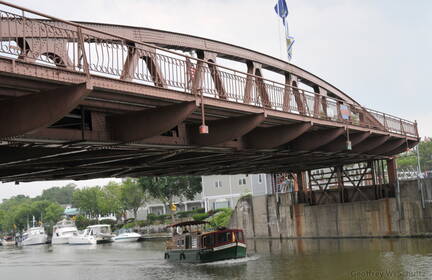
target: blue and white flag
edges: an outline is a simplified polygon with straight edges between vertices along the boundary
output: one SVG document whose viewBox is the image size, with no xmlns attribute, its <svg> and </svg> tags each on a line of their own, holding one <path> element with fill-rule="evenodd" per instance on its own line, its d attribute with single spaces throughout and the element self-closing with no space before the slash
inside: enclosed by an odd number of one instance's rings
<svg viewBox="0 0 432 280">
<path fill-rule="evenodd" d="M 292 60 L 292 52 L 294 41 L 295 43 L 294 37 L 290 36 L 289 33 L 288 23 L 286 19 L 288 15 L 288 8 L 285 0 L 278 0 L 278 1 L 274 8 L 278 16 L 282 18 L 282 20 L 284 27 L 285 33 L 285 37 L 287 52 L 288 61 Z"/>
<path fill-rule="evenodd" d="M 292 58 L 292 52 L 294 41 L 295 43 L 294 37 L 287 35 L 286 38 L 287 52 L 288 60 L 290 61 Z"/>
<path fill-rule="evenodd" d="M 285 24 L 285 20 L 288 15 L 288 8 L 285 0 L 278 0 L 278 1 L 274 8 L 276 13 L 282 18 L 283 22 L 284 26 Z"/>
</svg>

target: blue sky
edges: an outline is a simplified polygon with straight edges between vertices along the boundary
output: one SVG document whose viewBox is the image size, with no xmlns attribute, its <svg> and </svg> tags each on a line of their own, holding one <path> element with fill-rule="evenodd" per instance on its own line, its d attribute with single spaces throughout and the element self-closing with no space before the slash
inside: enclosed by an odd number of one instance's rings
<svg viewBox="0 0 432 280">
<path fill-rule="evenodd" d="M 296 39 L 293 55 L 293 63 L 321 77 L 347 93 L 364 106 L 408 119 L 418 121 L 421 136 L 432 136 L 432 101 L 430 84 L 432 63 L 432 1 L 368 0 L 359 1 L 349 0 L 287 0 L 290 13 L 288 17 L 291 33 Z M 280 56 L 278 20 L 273 8 L 277 0 L 166 0 L 162 1 L 150 0 L 55 0 L 15 0 L 14 3 L 68 20 L 88 21 L 140 26 L 191 34 L 222 41 L 259 51 L 276 57 Z M 5 190 L 8 186 L 2 185 L 0 189 L 0 199 L 4 197 Z"/>
</svg>

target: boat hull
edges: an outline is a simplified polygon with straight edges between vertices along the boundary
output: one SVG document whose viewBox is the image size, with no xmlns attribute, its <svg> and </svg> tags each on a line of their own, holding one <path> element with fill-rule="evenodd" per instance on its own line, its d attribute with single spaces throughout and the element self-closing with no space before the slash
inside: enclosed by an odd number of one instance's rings
<svg viewBox="0 0 432 280">
<path fill-rule="evenodd" d="M 53 237 L 51 242 L 53 245 L 68 244 L 69 242 L 70 237 Z"/>
<path fill-rule="evenodd" d="M 124 238 L 114 238 L 114 242 L 137 242 L 140 237 L 126 237 Z"/>
<path fill-rule="evenodd" d="M 77 237 L 70 237 L 69 240 L 69 244 L 72 245 L 91 245 L 96 244 L 96 239 L 92 237 L 88 238 L 90 237 L 75 236 Z"/>
<path fill-rule="evenodd" d="M 26 246 L 39 245 L 46 244 L 47 242 L 47 236 L 45 235 L 40 235 L 42 236 L 31 237 L 22 241 L 21 244 L 22 246 Z"/>
<path fill-rule="evenodd" d="M 2 242 L 2 246 L 12 246 L 16 245 L 16 241 L 14 240 L 9 241 L 3 240 Z"/>
<path fill-rule="evenodd" d="M 232 243 L 230 244 L 224 245 L 210 249 L 195 249 L 177 250 L 179 249 L 171 250 L 167 250 L 165 253 L 165 259 L 169 261 L 177 262 L 198 263 L 202 263 L 218 261 L 231 259 L 235 259 L 242 258 L 246 256 L 246 246 L 241 243 Z"/>
</svg>

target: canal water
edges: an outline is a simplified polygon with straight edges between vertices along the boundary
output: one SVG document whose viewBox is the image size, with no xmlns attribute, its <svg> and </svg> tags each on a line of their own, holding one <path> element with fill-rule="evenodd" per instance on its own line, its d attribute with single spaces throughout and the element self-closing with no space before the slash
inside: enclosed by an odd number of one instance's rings
<svg viewBox="0 0 432 280">
<path fill-rule="evenodd" d="M 149 241 L 138 243 L 124 243 L 82 246 L 69 246 L 65 245 L 53 246 L 48 245 L 19 248 L 10 248 L 0 247 L 0 280 L 26 279 L 61 280 L 77 279 L 82 280 L 157 279 L 262 279 L 300 279 L 308 280 L 339 279 L 343 280 L 384 279 L 432 279 L 432 239 L 322 239 L 318 240 L 252 240 L 248 242 L 248 257 L 243 259 L 196 265 L 188 264 L 174 265 L 163 260 L 164 241 Z"/>
</svg>

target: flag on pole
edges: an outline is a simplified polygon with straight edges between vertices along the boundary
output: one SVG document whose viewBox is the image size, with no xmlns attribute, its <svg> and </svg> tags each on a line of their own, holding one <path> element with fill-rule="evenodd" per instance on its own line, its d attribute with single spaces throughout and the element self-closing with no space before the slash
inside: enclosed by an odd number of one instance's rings
<svg viewBox="0 0 432 280">
<path fill-rule="evenodd" d="M 282 18 L 283 22 L 284 26 L 285 24 L 285 20 L 288 15 L 288 8 L 285 0 L 278 0 L 278 1 L 274 8 L 277 14 Z"/>
<path fill-rule="evenodd" d="M 285 0 L 278 0 L 278 1 L 274 8 L 277 15 L 282 18 L 283 26 L 284 24 L 285 34 L 285 40 L 286 44 L 288 61 L 292 60 L 292 52 L 294 41 L 295 43 L 294 37 L 290 36 L 289 33 L 288 23 L 286 20 L 287 17 L 289 12 L 288 13 L 288 8 Z"/>
</svg>

